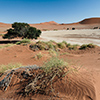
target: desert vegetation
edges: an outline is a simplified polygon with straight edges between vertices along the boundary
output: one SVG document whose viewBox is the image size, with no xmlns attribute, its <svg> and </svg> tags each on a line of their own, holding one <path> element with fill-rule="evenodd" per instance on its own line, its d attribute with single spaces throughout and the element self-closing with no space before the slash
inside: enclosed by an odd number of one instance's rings
<svg viewBox="0 0 100 100">
<path fill-rule="evenodd" d="M 8 29 L 7 32 L 3 37 L 5 40 L 6 38 L 11 39 L 17 37 L 19 37 L 23 39 L 23 38 L 34 39 L 32 38 L 37 39 L 37 36 L 38 38 L 41 34 L 41 30 L 36 29 L 35 27 L 31 27 L 29 24 L 25 23 L 18 23 L 16 22 L 12 24 L 12 28 Z"/>
<path fill-rule="evenodd" d="M 27 39 L 25 38 L 20 41 L 16 42 L 17 45 L 23 44 L 27 44 L 31 43 L 30 39 Z"/>
<path fill-rule="evenodd" d="M 2 73 L 2 74 L 6 72 L 7 70 L 11 70 L 22 66 L 22 64 L 20 63 L 10 63 L 6 65 L 3 65 L 5 64 L 0 65 L 0 73 Z"/>
<path fill-rule="evenodd" d="M 29 46 L 30 49 L 34 51 L 41 50 L 48 50 L 53 49 L 51 50 L 59 51 L 59 49 L 69 48 L 67 49 L 72 50 L 81 50 L 89 48 L 95 48 L 95 45 L 91 44 L 84 44 L 80 46 L 78 44 L 70 45 L 72 44 L 65 42 L 67 41 L 63 41 L 59 43 L 57 43 L 54 41 L 42 42 L 44 41 L 40 41 L 36 42 L 34 45 L 34 43 Z"/>
<path fill-rule="evenodd" d="M 11 28 L 7 30 L 7 34 L 1 32 L 0 36 L 7 40 L 1 40 L 0 51 L 0 57 L 1 55 L 0 61 L 1 65 L 0 66 L 0 98 L 4 98 L 2 100 L 12 99 L 19 100 L 36 100 L 34 99 L 41 100 L 91 100 L 96 100 L 96 91 L 99 93 L 97 89 L 99 85 L 99 72 L 100 58 L 99 56 L 100 52 L 100 48 L 97 46 L 88 42 L 90 44 L 83 44 L 84 43 L 88 43 L 86 42 L 82 42 L 81 46 L 80 40 L 75 43 L 80 43 L 80 45 L 75 44 L 73 45 L 69 43 L 65 42 L 68 40 L 66 38 L 74 38 L 79 30 L 74 30 L 80 28 L 78 29 L 85 28 L 82 26 L 84 26 L 90 29 L 91 27 L 91 32 L 86 30 L 81 34 L 79 32 L 79 36 L 78 39 L 81 38 L 85 38 L 84 36 L 91 38 L 95 38 L 98 39 L 99 37 L 99 32 L 96 33 L 97 30 L 93 30 L 93 26 L 96 29 L 100 27 L 98 25 L 94 26 L 87 25 L 87 26 L 79 24 L 79 27 L 77 23 L 74 27 L 74 24 L 70 25 L 66 25 L 62 24 L 61 30 L 64 29 L 65 34 L 61 33 L 60 29 L 60 25 L 55 26 L 54 24 L 43 24 L 46 26 L 41 28 L 42 24 L 38 27 L 39 29 L 44 30 L 47 37 L 43 38 L 43 37 L 39 38 L 39 40 L 42 40 L 37 42 L 34 40 L 31 41 L 31 39 L 36 39 L 41 35 L 41 31 L 33 27 L 26 23 L 14 23 Z M 17 38 L 21 40 L 19 41 L 14 44 L 2 44 L 3 42 L 1 41 L 11 41 L 6 39 L 6 38 L 10 39 Z M 54 36 L 52 41 L 52 37 L 49 37 L 51 35 L 50 31 L 48 30 L 52 30 L 56 33 L 57 31 L 58 38 L 58 42 L 55 42 L 56 40 Z M 66 33 L 71 31 L 68 29 L 72 29 L 71 32 L 77 32 L 75 33 L 76 34 L 72 33 L 72 37 L 70 37 L 70 33 L 66 34 Z M 92 82 L 92 76 L 95 77 L 97 82 L 95 83 Z M 43 41 L 48 37 L 47 42 Z M 47 31 L 49 35 L 47 35 L 46 32 Z M 59 38 L 61 37 L 61 36 L 65 38 Z M 87 34 L 87 33 L 91 33 L 92 34 Z M 83 37 L 79 37 L 82 35 Z M 60 40 L 63 42 L 59 42 Z M 87 67 L 86 71 L 85 67 Z M 72 42 L 70 43 L 73 43 L 73 39 Z M 94 37 L 92 37 L 93 34 Z"/>
<path fill-rule="evenodd" d="M 91 48 L 95 48 L 95 45 L 91 44 L 84 44 L 82 45 L 81 45 L 79 49 L 81 50 L 84 49 Z"/>
<path fill-rule="evenodd" d="M 17 74 L 22 75 L 18 78 L 22 81 L 19 82 L 25 81 L 23 80 L 28 79 L 28 83 L 26 83 L 26 87 L 25 85 L 23 93 L 25 95 L 29 95 L 30 93 L 37 94 L 37 93 L 39 94 L 43 94 L 48 95 L 52 94 L 52 96 L 57 95 L 57 92 L 56 94 L 54 86 L 53 84 L 58 80 L 63 78 L 70 72 L 74 70 L 75 69 L 73 69 L 69 67 L 67 61 L 66 63 L 63 59 L 59 59 L 56 55 L 56 57 L 53 56 L 45 62 L 44 63 L 41 68 L 36 65 L 30 66 L 20 67 L 18 66 L 22 66 L 21 64 L 17 64 L 15 65 L 9 64 L 6 66 L 4 65 L 0 66 L 1 70 L 0 72 L 4 73 L 4 75 L 8 75 L 0 82 L 0 87 L 4 89 L 6 91 L 11 82 L 12 78 L 15 75 L 19 75 Z M 18 71 L 16 70 L 21 70 L 19 71 Z M 37 70 L 36 72 L 34 71 Z M 24 71 L 20 71 L 22 70 Z M 5 84 L 7 85 L 4 85 Z"/>
<path fill-rule="evenodd" d="M 0 49 L 8 47 L 15 45 L 10 43 L 5 45 L 0 45 Z"/>
<path fill-rule="evenodd" d="M 48 96 L 46 100 L 50 99 L 52 100 L 52 97 L 54 100 L 57 98 L 58 100 L 58 98 L 66 100 L 69 99 L 65 96 L 66 97 L 61 97 L 60 94 L 61 94 L 63 89 L 58 85 L 58 83 L 59 81 L 59 84 L 63 84 L 65 89 L 63 93 L 67 95 L 72 94 L 73 98 L 77 98 L 82 98 L 79 100 L 83 100 L 83 96 L 89 94 L 88 95 L 94 98 L 95 97 L 94 88 L 90 82 L 87 86 L 87 83 L 83 82 L 83 88 L 80 84 L 79 85 L 80 81 L 77 82 L 76 80 L 75 83 L 73 78 L 68 76 L 76 74 L 81 69 L 78 67 L 76 67 L 69 64 L 69 62 L 67 62 L 65 57 L 71 55 L 69 51 L 77 51 L 85 50 L 89 48 L 95 48 L 95 45 L 91 44 L 85 44 L 80 46 L 76 44 L 77 45 L 72 45 L 68 43 L 65 41 L 58 43 L 52 40 L 51 40 L 47 42 L 41 41 L 35 42 L 31 42 L 31 40 L 25 38 L 16 43 L 15 46 L 18 46 L 18 53 L 14 53 L 14 57 L 12 58 L 16 59 L 18 57 L 17 54 L 19 54 L 23 53 L 23 51 L 19 49 L 21 46 L 22 48 L 27 47 L 29 53 L 31 50 L 31 56 L 30 60 L 40 63 L 41 59 L 42 61 L 44 63 L 39 66 L 34 64 L 34 65 L 23 66 L 21 63 L 10 63 L 6 65 L 4 64 L 0 65 L 0 75 L 2 79 L 0 81 L 0 87 L 2 91 L 6 91 L 9 90 L 9 87 L 14 86 L 16 86 L 16 84 L 20 84 L 20 88 L 16 91 L 17 95 L 21 93 L 22 96 L 25 97 L 33 96 L 39 94 L 37 95 L 41 95 Z M 75 86 L 75 84 L 79 84 L 74 88 L 73 90 L 73 86 Z M 83 95 L 80 97 L 80 96 L 78 92 L 79 92 Z M 13 81 L 15 77 L 16 82 L 13 82 Z M 82 91 L 86 91 L 87 94 L 86 94 Z M 65 56 L 64 58 L 60 58 L 63 56 Z M 46 58 L 46 59 L 44 62 L 43 59 Z M 68 83 L 72 82 L 71 85 Z M 66 90 L 69 89 L 70 89 L 70 91 Z M 24 59 L 28 59 L 27 57 Z M 26 55 L 25 52 L 24 55 Z M 64 92 L 67 91 L 69 92 Z M 47 53 L 47 57 L 46 55 Z M 74 90 L 74 94 L 73 92 Z"/>
<path fill-rule="evenodd" d="M 38 91 L 38 93 L 47 94 L 47 95 L 50 94 L 51 91 L 53 93 L 54 90 L 53 85 L 54 81 L 56 81 L 60 78 L 64 77 L 67 73 L 69 71 L 67 66 L 65 62 L 62 60 L 57 58 L 57 57 L 53 57 L 48 60 L 50 61 L 45 62 L 45 64 L 40 68 L 39 72 L 33 81 L 26 86 L 25 91 L 25 92 L 29 94 L 29 93 L 33 92 L 37 93 Z M 66 68 L 66 71 L 63 70 Z"/>
</svg>

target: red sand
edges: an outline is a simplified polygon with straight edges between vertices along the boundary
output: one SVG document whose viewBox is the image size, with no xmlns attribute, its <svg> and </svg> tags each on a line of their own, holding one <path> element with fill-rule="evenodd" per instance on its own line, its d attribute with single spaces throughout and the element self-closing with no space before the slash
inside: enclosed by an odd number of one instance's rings
<svg viewBox="0 0 100 100">
<path fill-rule="evenodd" d="M 99 100 L 100 96 L 100 79 L 99 81 L 100 75 L 100 67 L 99 69 L 100 63 L 100 47 L 96 47 L 95 49 L 84 50 L 80 51 L 81 50 L 75 51 L 70 51 L 66 49 L 60 51 L 61 55 L 60 57 L 66 60 L 69 64 L 69 66 L 73 66 L 82 67 L 80 71 L 75 75 L 73 76 L 72 74 L 70 77 L 71 82 L 72 80 L 72 84 L 65 84 L 63 80 L 56 83 L 55 83 L 58 88 L 55 88 L 60 92 L 59 96 L 61 97 L 67 97 L 65 99 L 63 98 L 63 100 L 66 100 L 66 99 L 67 98 L 71 98 L 67 100 L 72 100 L 73 100 L 74 97 L 67 94 L 66 93 L 72 94 L 71 93 L 72 90 L 74 94 L 75 92 L 78 97 L 79 98 L 75 100 L 80 100 L 84 100 L 80 97 L 82 96 L 87 99 L 83 99 L 85 100 Z M 16 46 L 9 47 L 2 49 L 0 49 L 0 56 L 1 56 L 0 60 L 0 64 L 17 63 L 21 63 L 24 65 L 32 65 L 36 64 L 40 66 L 42 65 L 45 60 L 46 62 L 46 60 L 49 56 L 48 52 L 44 51 L 41 51 L 34 52 L 31 50 L 30 50 L 28 46 L 22 46 L 14 45 Z M 15 100 L 41 100 L 39 99 L 41 98 L 45 98 L 47 99 L 41 99 L 42 100 L 48 100 L 47 97 L 43 95 L 37 95 L 26 97 L 25 98 L 19 94 L 16 94 L 16 92 L 20 91 L 21 88 L 20 88 L 21 84 L 17 83 L 19 82 L 17 79 L 16 83 L 13 79 L 11 87 L 5 92 L 0 91 L 0 97 L 3 98 L 7 98 L 3 100 L 7 100 L 8 100 L 12 98 Z M 43 57 L 39 59 L 35 59 L 34 56 L 40 52 L 43 56 Z M 91 94 L 88 94 L 89 92 L 86 92 L 88 88 L 89 88 L 90 93 Z M 93 99 L 89 99 L 88 95 L 89 96 Z M 64 52 L 69 52 L 65 54 L 64 53 Z M 59 99 L 53 99 L 56 100 L 61 100 Z M 93 85 L 91 83 L 92 81 Z M 87 94 L 87 97 L 86 95 L 84 94 Z M 17 78 L 13 78 L 15 79 Z M 94 88 L 95 86 L 95 90 Z M 18 89 L 19 87 L 20 89 Z M 79 90 L 79 94 L 78 92 Z M 94 98 L 96 97 L 96 99 Z M 2 100 L 4 99 L 0 99 Z M 96 96 L 95 95 L 96 93 Z"/>
</svg>

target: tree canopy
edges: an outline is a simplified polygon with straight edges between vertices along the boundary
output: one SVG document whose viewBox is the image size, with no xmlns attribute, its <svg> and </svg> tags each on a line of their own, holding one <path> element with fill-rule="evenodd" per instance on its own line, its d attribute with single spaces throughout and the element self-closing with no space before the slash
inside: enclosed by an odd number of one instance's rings
<svg viewBox="0 0 100 100">
<path fill-rule="evenodd" d="M 20 23 L 16 22 L 12 24 L 12 28 L 8 29 L 7 32 L 3 37 L 5 40 L 6 38 L 11 39 L 17 37 L 21 37 L 23 40 L 23 38 L 34 39 L 32 38 L 37 39 L 37 36 L 38 38 L 41 34 L 41 30 L 36 29 L 35 27 L 31 27 L 29 24 L 25 23 Z"/>
</svg>

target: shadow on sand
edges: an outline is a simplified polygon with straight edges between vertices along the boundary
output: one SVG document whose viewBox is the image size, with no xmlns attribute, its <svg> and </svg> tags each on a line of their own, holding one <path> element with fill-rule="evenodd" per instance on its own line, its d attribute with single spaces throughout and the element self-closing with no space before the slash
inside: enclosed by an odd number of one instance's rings
<svg viewBox="0 0 100 100">
<path fill-rule="evenodd" d="M 17 42 L 21 40 L 2 40 L 1 42 L 0 40 L 0 44 L 6 44 L 11 43 L 15 44 Z"/>
</svg>

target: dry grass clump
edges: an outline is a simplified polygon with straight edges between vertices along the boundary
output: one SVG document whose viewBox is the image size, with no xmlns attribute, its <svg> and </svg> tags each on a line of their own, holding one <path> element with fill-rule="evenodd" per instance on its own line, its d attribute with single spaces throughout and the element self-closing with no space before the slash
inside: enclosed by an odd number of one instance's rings
<svg viewBox="0 0 100 100">
<path fill-rule="evenodd" d="M 79 44 L 70 45 L 72 44 L 65 42 L 67 41 L 63 41 L 59 43 L 57 43 L 54 41 L 51 40 L 47 42 L 39 41 L 34 44 L 32 44 L 30 45 L 30 49 L 34 51 L 41 50 L 50 50 L 51 49 L 55 51 L 59 51 L 61 49 L 68 48 L 70 50 L 79 50 L 80 48 L 80 50 L 88 48 L 95 48 L 95 45 L 91 44 L 84 44 L 81 46 L 77 45 Z"/>
<path fill-rule="evenodd" d="M 30 82 L 25 88 L 25 92 L 26 94 L 33 93 L 39 93 L 46 94 L 53 93 L 54 88 L 53 87 L 53 83 L 56 82 L 57 82 L 57 80 L 64 77 L 69 71 L 69 67 L 67 67 L 67 63 L 63 61 L 64 60 L 57 58 L 59 57 L 52 57 L 48 60 L 47 60 L 41 68 L 40 70 L 39 68 L 39 71 L 35 78 L 31 81 Z"/>
<path fill-rule="evenodd" d="M 51 49 L 56 50 L 57 48 L 56 42 L 51 41 L 47 42 L 39 41 L 34 44 L 31 44 L 30 47 L 30 49 L 34 51 L 41 50 L 50 50 Z"/>
<path fill-rule="evenodd" d="M 10 45 L 10 43 L 5 45 L 0 45 L 0 49 L 8 47 L 15 45 L 11 43 Z"/>
<path fill-rule="evenodd" d="M 66 48 L 66 44 L 62 42 L 61 43 L 57 43 L 57 46 L 62 49 Z"/>
<path fill-rule="evenodd" d="M 21 44 L 26 45 L 30 43 L 31 43 L 30 39 L 27 39 L 26 38 L 22 39 L 22 40 L 17 42 L 16 44 L 19 45 Z"/>
<path fill-rule="evenodd" d="M 91 43 L 86 46 L 90 48 L 95 48 L 95 45 Z"/>
<path fill-rule="evenodd" d="M 4 36 L 4 34 L 0 34 L 0 36 Z"/>
<path fill-rule="evenodd" d="M 48 62 L 45 62 L 42 68 L 43 71 L 47 73 L 52 73 L 53 70 L 51 69 L 57 69 L 61 68 L 61 69 L 66 67 L 67 65 L 67 63 L 62 59 L 57 58 L 59 57 L 52 57 L 48 60 L 46 61 Z"/>
<path fill-rule="evenodd" d="M 43 31 L 50 31 L 47 29 L 43 29 Z"/>
<path fill-rule="evenodd" d="M 20 67 L 23 65 L 20 63 L 10 63 L 6 65 L 1 64 L 3 65 L 0 65 L 0 73 L 4 73 L 5 71 L 9 70 Z"/>
<path fill-rule="evenodd" d="M 50 49 L 49 52 L 50 55 L 53 56 L 57 56 L 58 52 L 52 49 Z"/>
<path fill-rule="evenodd" d="M 68 46 L 69 50 L 77 50 L 79 45 L 75 44 L 76 45 L 72 45 Z"/>
<path fill-rule="evenodd" d="M 40 52 L 33 57 L 33 58 L 38 59 L 38 60 L 42 58 L 43 56 L 41 52 Z"/>
</svg>

